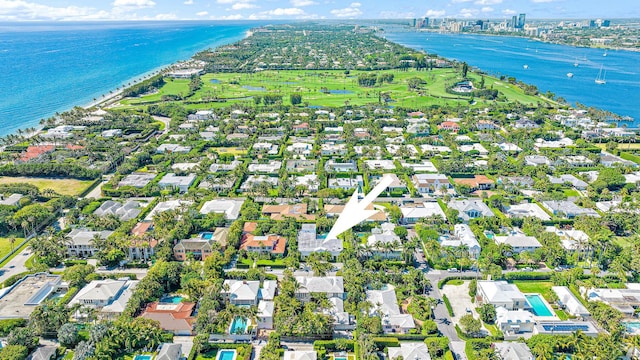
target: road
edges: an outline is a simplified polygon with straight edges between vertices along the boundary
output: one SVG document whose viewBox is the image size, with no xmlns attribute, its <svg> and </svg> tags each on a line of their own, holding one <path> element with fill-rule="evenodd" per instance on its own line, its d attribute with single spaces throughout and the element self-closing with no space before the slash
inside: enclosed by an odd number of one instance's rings
<svg viewBox="0 0 640 360">
<path fill-rule="evenodd" d="M 2 283 L 12 276 L 29 270 L 25 266 L 26 261 L 31 257 L 32 253 L 31 249 L 32 248 L 28 247 L 20 253 L 16 254 L 5 266 L 0 269 L 0 283 Z"/>
</svg>

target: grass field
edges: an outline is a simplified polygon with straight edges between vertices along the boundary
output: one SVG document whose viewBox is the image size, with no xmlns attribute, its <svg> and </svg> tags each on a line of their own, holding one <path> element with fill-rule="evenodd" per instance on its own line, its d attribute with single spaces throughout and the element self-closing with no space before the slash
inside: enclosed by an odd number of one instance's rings
<svg viewBox="0 0 640 360">
<path fill-rule="evenodd" d="M 11 252 L 12 248 L 10 238 L 6 237 L 2 237 L 4 238 L 0 238 L 0 258 L 6 255 Z M 18 246 L 25 239 L 16 237 L 15 240 L 14 244 L 14 248 Z"/>
<path fill-rule="evenodd" d="M 214 149 L 217 153 L 222 154 L 231 154 L 235 156 L 239 156 L 246 155 L 248 151 L 249 150 L 245 149 L 230 147 L 226 148 L 222 147 L 220 148 L 216 148 Z"/>
<path fill-rule="evenodd" d="M 513 283 L 524 293 L 540 293 L 549 303 L 552 296 L 552 289 L 553 283 L 549 281 L 514 281 Z"/>
<path fill-rule="evenodd" d="M 388 93 L 392 100 L 388 105 L 410 107 L 436 105 L 469 105 L 469 98 L 450 94 L 445 91 L 447 84 L 461 80 L 459 72 L 453 69 L 435 69 L 431 71 L 418 71 L 413 69 L 408 71 L 392 70 L 378 71 L 377 74 L 390 73 L 394 74 L 394 82 L 372 87 L 359 87 L 357 80 L 358 75 L 366 72 L 354 71 L 347 75 L 342 70 L 326 71 L 304 70 L 278 71 L 265 71 L 253 74 L 237 73 L 226 73 L 206 74 L 202 76 L 203 86 L 187 101 L 200 103 L 186 104 L 187 108 L 193 109 L 225 107 L 234 102 L 251 101 L 251 97 L 274 93 L 282 95 L 284 104 L 289 104 L 289 95 L 293 93 L 301 94 L 303 103 L 312 106 L 327 106 L 362 105 L 380 102 L 379 93 Z M 124 106 L 137 106 L 155 103 L 161 100 L 162 95 L 179 95 L 188 93 L 188 80 L 173 80 L 167 82 L 157 93 L 137 98 L 125 99 L 120 104 Z M 485 88 L 498 90 L 510 102 L 532 103 L 545 102 L 542 98 L 527 95 L 518 87 L 485 75 Z M 417 76 L 426 81 L 420 93 L 408 90 L 408 80 Z M 495 101 L 476 99 L 475 107 L 483 107 Z M 469 78 L 476 84 L 481 80 L 479 75 L 470 73 Z M 226 100 L 226 102 L 204 102 L 210 99 Z M 330 93 L 322 92 L 327 89 Z"/>
<path fill-rule="evenodd" d="M 0 179 L 0 184 L 17 183 L 26 183 L 34 185 L 41 191 L 45 189 L 51 189 L 57 193 L 63 195 L 79 195 L 90 186 L 94 182 L 91 180 L 61 179 L 28 177 L 10 177 L 2 176 Z"/>
</svg>

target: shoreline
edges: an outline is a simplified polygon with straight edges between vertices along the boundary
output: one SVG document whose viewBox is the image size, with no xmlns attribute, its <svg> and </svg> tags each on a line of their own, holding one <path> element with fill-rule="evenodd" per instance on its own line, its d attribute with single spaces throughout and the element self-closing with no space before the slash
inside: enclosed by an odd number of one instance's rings
<svg viewBox="0 0 640 360">
<path fill-rule="evenodd" d="M 86 110 L 96 107 L 101 108 L 107 103 L 114 100 L 126 89 L 145 80 L 152 74 L 161 72 L 178 63 L 186 60 L 178 60 L 156 67 L 148 71 L 143 72 L 123 81 L 120 86 L 120 91 L 115 88 L 110 88 L 102 90 L 104 97 L 100 96 L 83 104 L 75 104 L 62 110 L 54 111 L 50 116 L 42 117 L 38 119 L 33 119 L 33 124 L 26 124 L 22 125 L 18 128 L 0 136 L 1 137 L 6 137 L 10 135 L 17 135 L 19 130 L 24 131 L 28 128 L 33 128 L 37 130 L 22 135 L 26 138 L 31 138 L 42 133 L 44 126 L 40 124 L 40 120 L 55 117 L 55 113 L 64 113 L 76 107 L 80 107 Z M 233 40 L 214 46 L 213 48 L 229 45 L 234 42 L 243 40 L 253 34 L 253 27 L 244 33 L 238 40 Z M 212 48 L 211 44 L 192 53 L 190 59 L 199 52 Z M 3 145 L 0 149 L 4 149 Z M 131 85 L 126 84 L 131 83 Z"/>
</svg>

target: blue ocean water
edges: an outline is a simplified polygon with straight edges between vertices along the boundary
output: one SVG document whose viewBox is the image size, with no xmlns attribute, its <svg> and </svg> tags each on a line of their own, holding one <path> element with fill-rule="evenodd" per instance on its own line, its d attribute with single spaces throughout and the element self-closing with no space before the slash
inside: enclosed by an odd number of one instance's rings
<svg viewBox="0 0 640 360">
<path fill-rule="evenodd" d="M 14 132 L 19 128 L 37 126 L 40 119 L 48 117 L 77 105 L 85 105 L 146 73 L 177 61 L 189 59 L 197 51 L 240 40 L 250 28 L 261 25 L 255 22 L 150 22 L 128 23 L 0 23 L 0 70 L 0 116 L 0 136 Z"/>
<path fill-rule="evenodd" d="M 387 39 L 415 49 L 422 50 L 447 58 L 462 61 L 495 75 L 507 75 L 537 86 L 541 92 L 550 91 L 566 99 L 573 105 L 577 102 L 607 110 L 622 116 L 629 116 L 635 119 L 634 128 L 640 124 L 640 109 L 637 105 L 640 101 L 640 52 L 608 50 L 605 57 L 603 50 L 544 43 L 523 38 L 457 34 L 444 34 L 420 32 L 391 32 L 384 34 Z M 606 74 L 606 84 L 598 86 L 595 82 L 601 67 Z M 568 78 L 567 73 L 572 73 L 574 77 Z"/>
</svg>

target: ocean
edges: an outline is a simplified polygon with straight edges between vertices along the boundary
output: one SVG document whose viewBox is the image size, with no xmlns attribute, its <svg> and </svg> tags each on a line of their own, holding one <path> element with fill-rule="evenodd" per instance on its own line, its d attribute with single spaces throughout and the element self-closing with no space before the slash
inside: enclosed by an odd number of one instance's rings
<svg viewBox="0 0 640 360">
<path fill-rule="evenodd" d="M 180 60 L 187 60 L 196 52 L 242 39 L 250 28 L 261 25 L 257 22 L 119 22 L 95 23 L 0 23 L 0 69 L 4 69 L 0 74 L 0 136 L 12 133 L 20 128 L 37 127 L 40 120 L 76 106 L 86 105 L 121 86 L 126 85 L 145 74 Z"/>
<path fill-rule="evenodd" d="M 383 35 L 387 39 L 418 50 L 423 50 L 447 58 L 466 62 L 491 74 L 512 76 L 526 83 L 536 85 L 541 92 L 551 91 L 559 97 L 564 97 L 572 106 L 577 103 L 604 109 L 619 115 L 632 117 L 635 121 L 622 123 L 630 127 L 638 127 L 640 123 L 640 109 L 637 105 L 640 101 L 640 52 L 610 50 L 605 53 L 602 49 L 583 48 L 539 42 L 524 38 L 458 34 L 444 34 L 421 32 L 395 32 L 389 30 Z M 599 85 L 595 83 L 601 68 L 607 84 Z M 574 77 L 568 78 L 567 73 L 572 73 Z"/>
</svg>

